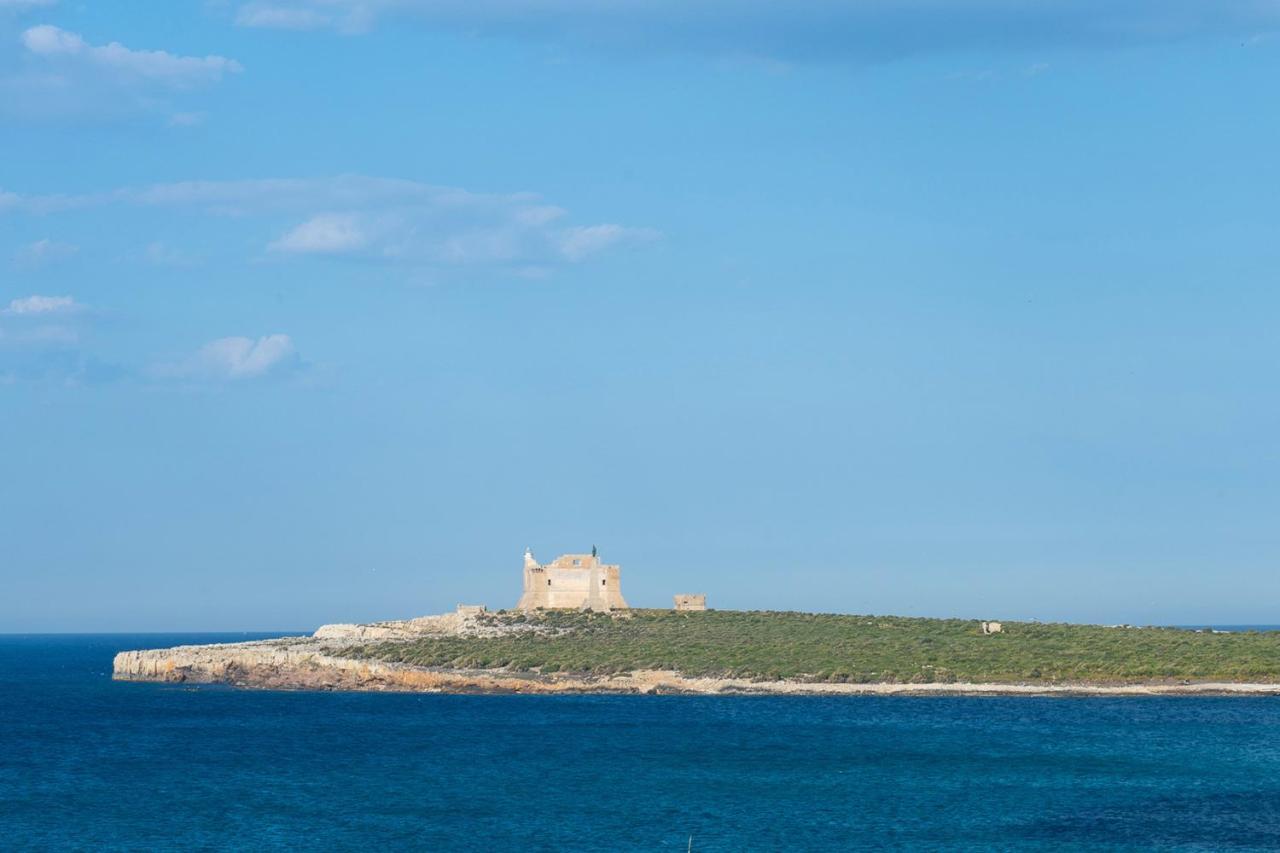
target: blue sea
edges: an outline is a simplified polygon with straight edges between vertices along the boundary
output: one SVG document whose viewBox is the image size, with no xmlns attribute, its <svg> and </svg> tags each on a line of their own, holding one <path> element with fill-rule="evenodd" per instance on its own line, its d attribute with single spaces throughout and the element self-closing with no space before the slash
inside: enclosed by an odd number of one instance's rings
<svg viewBox="0 0 1280 853">
<path fill-rule="evenodd" d="M 303 849 L 532 850 L 1011 850 L 1259 850 L 1280 848 L 1280 701 L 1264 698 L 970 698 L 554 697 L 264 692 L 111 682 L 111 658 L 118 649 L 249 639 L 245 635 L 0 636 L 0 848 L 7 850 Z"/>
</svg>

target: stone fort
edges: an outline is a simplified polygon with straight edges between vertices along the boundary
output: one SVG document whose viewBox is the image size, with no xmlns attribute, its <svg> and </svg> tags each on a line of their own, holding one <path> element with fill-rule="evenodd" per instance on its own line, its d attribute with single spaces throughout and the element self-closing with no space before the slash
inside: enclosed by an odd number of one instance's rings
<svg viewBox="0 0 1280 853">
<path fill-rule="evenodd" d="M 519 610 L 550 609 L 582 609 L 601 611 L 629 608 L 620 590 L 620 565 L 605 564 L 600 561 L 593 546 L 591 554 L 565 554 L 546 564 L 538 563 L 529 549 L 524 553 L 523 593 L 517 606 Z"/>
</svg>

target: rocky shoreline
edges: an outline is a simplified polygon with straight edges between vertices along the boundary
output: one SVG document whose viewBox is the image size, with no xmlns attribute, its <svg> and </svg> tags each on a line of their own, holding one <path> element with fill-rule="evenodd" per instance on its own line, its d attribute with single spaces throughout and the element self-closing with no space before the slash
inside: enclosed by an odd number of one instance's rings
<svg viewBox="0 0 1280 853">
<path fill-rule="evenodd" d="M 432 635 L 483 635 L 495 628 L 460 615 L 449 614 L 401 622 L 324 626 L 312 636 L 122 652 L 113 659 L 114 680 L 178 683 L 217 683 L 256 689 L 474 693 L 574 694 L 805 695 L 996 695 L 1017 696 L 1280 695 L 1280 684 L 1216 682 L 1088 683 L 845 683 L 693 677 L 667 670 L 644 670 L 612 675 L 431 668 L 342 656 L 343 649 L 372 642 Z"/>
</svg>

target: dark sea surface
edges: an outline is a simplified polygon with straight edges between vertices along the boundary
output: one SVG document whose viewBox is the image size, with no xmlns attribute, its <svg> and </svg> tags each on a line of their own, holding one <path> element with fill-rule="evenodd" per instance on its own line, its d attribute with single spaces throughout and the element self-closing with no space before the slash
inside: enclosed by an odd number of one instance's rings
<svg viewBox="0 0 1280 853">
<path fill-rule="evenodd" d="M 155 849 L 688 850 L 693 850 L 992 849 L 1091 850 L 1259 850 L 1280 848 L 1280 700 L 1265 698 L 550 697 L 268 692 L 111 682 L 111 657 L 120 649 L 248 639 L 246 635 L 0 636 L 0 849 Z"/>
</svg>

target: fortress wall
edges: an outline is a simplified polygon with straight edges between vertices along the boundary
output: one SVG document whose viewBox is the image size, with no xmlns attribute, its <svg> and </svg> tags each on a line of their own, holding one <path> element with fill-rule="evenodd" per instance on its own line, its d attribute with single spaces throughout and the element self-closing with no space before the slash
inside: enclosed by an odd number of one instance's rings
<svg viewBox="0 0 1280 853">
<path fill-rule="evenodd" d="M 548 587 L 546 583 L 547 577 L 545 571 L 539 567 L 526 566 L 524 572 L 524 589 L 521 597 L 517 605 L 517 609 L 528 610 L 547 607 L 547 595 Z"/>
<path fill-rule="evenodd" d="M 592 593 L 595 571 L 588 569 L 565 569 L 549 568 L 546 572 L 546 580 L 551 582 L 547 587 L 547 606 L 551 608 L 579 608 L 586 602 Z"/>
<path fill-rule="evenodd" d="M 622 598 L 620 579 L 620 567 L 615 565 L 604 566 L 604 579 L 607 583 L 602 588 L 606 606 L 612 609 L 629 609 L 629 604 Z"/>
<path fill-rule="evenodd" d="M 563 555 L 547 565 L 538 565 L 527 553 L 524 571 L 524 590 L 517 607 L 525 610 L 541 608 L 556 609 L 581 609 L 585 607 L 594 610 L 627 609 L 628 605 L 621 595 L 620 584 L 620 566 L 603 564 L 593 555 Z"/>
</svg>

